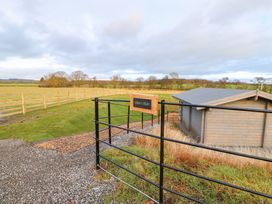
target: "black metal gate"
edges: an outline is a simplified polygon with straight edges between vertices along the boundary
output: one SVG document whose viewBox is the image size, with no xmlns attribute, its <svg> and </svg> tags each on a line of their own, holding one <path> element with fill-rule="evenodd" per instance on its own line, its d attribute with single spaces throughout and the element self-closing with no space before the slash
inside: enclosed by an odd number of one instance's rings
<svg viewBox="0 0 272 204">
<path fill-rule="evenodd" d="M 160 136 L 155 135 L 141 131 L 132 129 L 129 127 L 130 117 L 129 105 L 126 105 L 128 109 L 127 122 L 127 127 L 123 127 L 111 124 L 111 118 L 116 117 L 111 115 L 111 103 L 115 104 L 119 103 L 125 105 L 124 103 L 129 103 L 129 100 L 115 100 L 94 98 L 95 108 L 95 118 L 96 152 L 96 169 L 102 169 L 144 195 L 156 203 L 164 203 L 164 191 L 175 194 L 195 203 L 204 203 L 204 202 L 184 194 L 184 193 L 175 191 L 164 186 L 164 169 L 166 168 L 181 173 L 202 179 L 211 182 L 226 186 L 235 189 L 266 198 L 272 199 L 272 195 L 260 192 L 215 179 L 185 170 L 170 166 L 164 163 L 164 158 L 165 154 L 164 149 L 164 141 L 166 141 L 195 147 L 208 150 L 234 155 L 241 157 L 253 159 L 262 161 L 272 163 L 272 159 L 231 151 L 224 149 L 193 143 L 182 141 L 164 137 L 165 117 L 166 113 L 165 108 L 166 105 L 173 106 L 184 106 L 204 108 L 217 109 L 241 111 L 256 112 L 268 114 L 272 114 L 272 111 L 268 110 L 264 110 L 247 108 L 239 108 L 219 106 L 212 106 L 198 105 L 174 103 L 166 102 L 162 99 L 159 103 L 160 107 L 160 114 L 158 117 L 158 123 L 160 123 Z M 111 139 L 112 135 L 111 128 L 116 128 L 127 132 L 127 133 L 131 132 L 160 140 L 160 160 L 159 163 L 148 158 L 126 150 L 122 148 L 112 144 Z M 100 154 L 100 143 L 102 143 L 126 153 L 142 159 L 155 165 L 159 166 L 159 182 L 156 183 L 130 170 L 123 166 Z M 157 201 L 135 187 L 123 181 L 109 172 L 100 165 L 100 160 L 101 158 L 122 169 L 158 188 L 159 200 Z M 108 142 L 100 139 L 100 131 L 99 126 L 100 124 L 108 126 L 108 131 L 109 137 Z M 103 117 L 99 117 L 99 103 L 107 103 L 108 107 L 108 116 Z M 101 122 L 100 118 L 108 118 L 108 122 Z M 143 112 L 141 115 L 142 127 L 143 129 Z M 153 125 L 153 115 L 151 124 Z M 124 118 L 124 115 L 120 116 Z"/>
</svg>

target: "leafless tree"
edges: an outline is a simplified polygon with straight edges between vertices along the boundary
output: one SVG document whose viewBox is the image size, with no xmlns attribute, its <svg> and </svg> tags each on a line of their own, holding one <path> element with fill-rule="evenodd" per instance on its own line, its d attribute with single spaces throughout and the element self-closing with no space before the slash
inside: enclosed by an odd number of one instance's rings
<svg viewBox="0 0 272 204">
<path fill-rule="evenodd" d="M 262 90 L 263 90 L 264 84 L 266 80 L 264 77 L 255 77 L 255 80 L 257 84 L 257 89 Z"/>
<path fill-rule="evenodd" d="M 120 77 L 122 76 L 118 74 L 117 75 L 113 75 L 111 78 L 112 81 L 124 81 L 124 78 Z"/>
<path fill-rule="evenodd" d="M 79 70 L 77 71 L 72 72 L 70 78 L 71 76 L 71 80 L 72 80 L 74 85 L 76 86 L 80 86 L 84 80 L 88 80 L 89 76 L 88 78 L 88 75 L 83 72 Z"/>
<path fill-rule="evenodd" d="M 179 79 L 179 74 L 176 72 L 173 72 L 169 73 L 170 80 L 171 79 Z"/>
<path fill-rule="evenodd" d="M 227 83 L 229 80 L 229 78 L 227 77 L 224 77 L 218 81 L 222 83 Z"/>
<path fill-rule="evenodd" d="M 144 78 L 143 77 L 140 77 L 136 78 L 136 81 L 139 82 L 143 82 L 144 80 Z"/>
<path fill-rule="evenodd" d="M 57 72 L 50 74 L 52 76 L 64 78 L 68 79 L 69 77 L 69 76 L 66 72 L 62 71 L 57 71 Z"/>
<path fill-rule="evenodd" d="M 148 77 L 148 81 L 156 81 L 157 79 L 157 77 L 152 75 Z"/>
</svg>

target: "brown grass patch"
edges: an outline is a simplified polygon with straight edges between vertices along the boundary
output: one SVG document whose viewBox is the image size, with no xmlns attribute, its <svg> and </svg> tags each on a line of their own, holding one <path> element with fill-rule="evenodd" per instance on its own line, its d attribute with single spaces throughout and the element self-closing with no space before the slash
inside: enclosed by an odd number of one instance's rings
<svg viewBox="0 0 272 204">
<path fill-rule="evenodd" d="M 86 147 L 95 143 L 95 138 L 94 140 L 95 135 L 94 132 L 90 132 L 92 133 L 86 133 L 78 135 L 64 137 L 41 142 L 34 144 L 34 147 L 44 148 L 47 149 L 56 150 L 65 153 L 69 153 L 74 152 Z M 112 137 L 116 136 L 125 135 L 126 131 L 115 128 L 112 128 Z M 108 137 L 108 130 L 105 130 L 100 132 L 100 139 L 105 141 Z M 135 122 L 130 124 L 130 128 L 134 128 L 138 129 L 142 126 L 140 122 Z M 144 126 L 148 126 L 150 123 L 150 121 L 144 121 Z M 122 125 L 121 127 L 126 127 L 126 125 Z"/>
<path fill-rule="evenodd" d="M 166 152 L 175 163 L 183 163 L 187 165 L 191 168 L 197 168 L 200 161 L 201 163 L 201 168 L 206 165 L 207 168 L 212 165 L 217 164 L 226 164 L 235 167 L 242 168 L 254 165 L 255 166 L 266 168 L 272 171 L 272 166 L 270 163 L 233 155 L 213 151 L 194 147 L 186 145 L 169 142 L 165 141 L 165 146 Z M 165 137 L 178 140 L 189 142 L 196 142 L 184 134 L 178 129 L 174 128 L 171 124 L 167 123 L 165 127 Z M 252 155 L 256 155 L 264 157 L 271 158 L 272 154 L 271 151 L 260 148 L 252 148 L 235 147 L 231 148 L 223 148 L 226 149 L 231 150 L 236 152 L 240 152 Z M 138 135 L 134 140 L 134 144 L 147 148 L 159 148 L 160 140 L 146 136 L 142 136 Z M 160 127 L 158 126 L 148 132 L 156 135 L 160 135 Z"/>
</svg>

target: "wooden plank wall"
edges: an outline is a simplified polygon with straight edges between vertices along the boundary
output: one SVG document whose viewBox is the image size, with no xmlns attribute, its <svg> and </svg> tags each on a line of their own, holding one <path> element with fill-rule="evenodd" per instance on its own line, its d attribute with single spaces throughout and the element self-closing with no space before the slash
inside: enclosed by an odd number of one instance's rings
<svg viewBox="0 0 272 204">
<path fill-rule="evenodd" d="M 225 146 L 261 146 L 262 140 L 263 127 L 264 119 L 264 113 L 245 112 L 239 111 L 233 111 L 225 110 L 213 109 L 206 112 L 206 120 L 205 133 L 204 135 L 206 144 Z M 225 104 L 224 106 L 233 107 L 265 109 L 265 101 L 259 99 L 257 102 L 253 99 L 248 100 L 247 99 Z M 271 116 L 269 116 L 269 120 L 271 120 Z M 270 126 L 267 128 L 271 128 Z"/>
</svg>

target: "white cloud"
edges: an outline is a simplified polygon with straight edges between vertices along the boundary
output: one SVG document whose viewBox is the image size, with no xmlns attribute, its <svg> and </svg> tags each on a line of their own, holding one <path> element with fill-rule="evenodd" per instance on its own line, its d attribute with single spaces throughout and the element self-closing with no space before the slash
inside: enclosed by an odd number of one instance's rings
<svg viewBox="0 0 272 204">
<path fill-rule="evenodd" d="M 188 78 L 193 79 L 197 77 L 198 78 L 216 80 L 220 79 L 224 77 L 227 77 L 231 79 L 238 79 L 242 81 L 248 81 L 248 82 L 256 77 L 272 78 L 272 73 L 266 73 L 254 72 L 242 71 L 239 71 L 235 72 L 228 72 L 224 73 L 216 74 L 191 75 L 185 75 L 185 78 Z"/>
<path fill-rule="evenodd" d="M 60 64 L 52 57 L 48 56 L 44 56 L 40 58 L 28 58 L 12 57 L 5 59 L 7 60 L 0 61 L 0 78 L 33 78 L 33 77 L 37 79 L 43 75 L 44 74 L 50 73 L 52 71 L 65 70 L 69 69 L 66 65 L 62 64 Z M 40 74 L 43 73 L 42 75 Z"/>
</svg>

